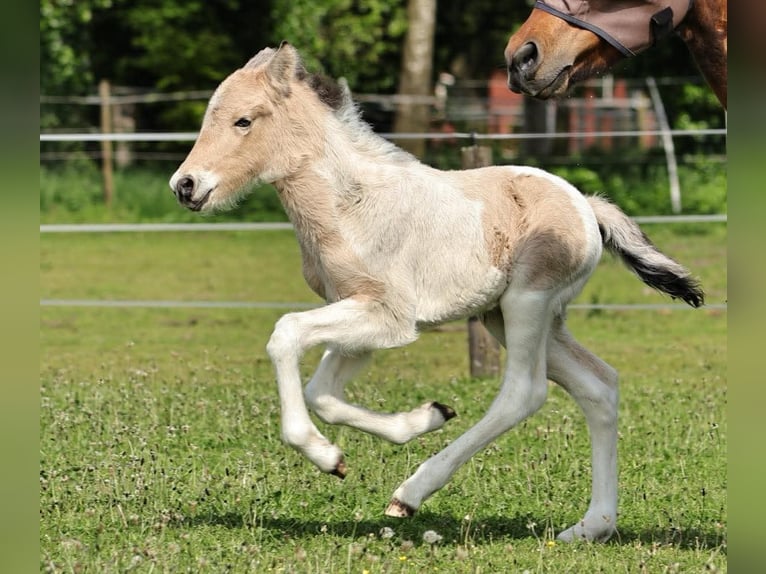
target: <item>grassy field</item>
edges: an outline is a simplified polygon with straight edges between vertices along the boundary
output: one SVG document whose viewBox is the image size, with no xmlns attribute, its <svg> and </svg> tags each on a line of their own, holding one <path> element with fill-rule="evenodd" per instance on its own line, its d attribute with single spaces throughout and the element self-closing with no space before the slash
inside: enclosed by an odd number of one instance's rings
<svg viewBox="0 0 766 574">
<path fill-rule="evenodd" d="M 452 405 L 460 415 L 441 430 L 399 447 L 346 428 L 319 426 L 344 449 L 350 473 L 344 482 L 322 474 L 279 441 L 278 404 L 273 374 L 264 346 L 281 311 L 264 309 L 178 309 L 41 307 L 40 382 L 40 569 L 52 572 L 456 572 L 460 573 L 541 572 L 725 572 L 727 548 L 726 456 L 726 312 L 713 310 L 571 311 L 569 323 L 577 337 L 621 372 L 619 535 L 607 544 L 556 544 L 552 535 L 577 520 L 587 507 L 590 485 L 589 443 L 583 419 L 572 400 L 554 385 L 543 410 L 478 454 L 409 521 L 396 521 L 381 514 L 394 488 L 423 461 L 478 420 L 499 388 L 496 380 L 469 380 L 466 336 L 459 323 L 425 333 L 410 347 L 380 353 L 348 390 L 350 400 L 386 410 L 402 410 L 432 399 Z M 290 233 L 41 235 L 41 297 L 45 299 L 95 299 L 317 302 L 302 282 L 296 244 Z M 726 225 L 645 227 L 657 244 L 701 277 L 710 303 L 726 302 Z M 578 301 L 605 303 L 665 303 L 608 256 Z M 310 375 L 320 350 L 307 355 L 303 370 Z M 432 530 L 442 538 L 431 544 L 427 532 Z"/>
</svg>

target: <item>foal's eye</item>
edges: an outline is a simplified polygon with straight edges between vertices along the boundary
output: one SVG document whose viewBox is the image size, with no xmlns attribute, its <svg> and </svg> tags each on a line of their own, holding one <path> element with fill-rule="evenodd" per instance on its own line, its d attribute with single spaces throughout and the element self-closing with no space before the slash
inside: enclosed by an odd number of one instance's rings
<svg viewBox="0 0 766 574">
<path fill-rule="evenodd" d="M 244 128 L 246 128 L 250 126 L 252 122 L 248 119 L 243 117 L 239 119 L 233 124 L 237 127 Z"/>
</svg>

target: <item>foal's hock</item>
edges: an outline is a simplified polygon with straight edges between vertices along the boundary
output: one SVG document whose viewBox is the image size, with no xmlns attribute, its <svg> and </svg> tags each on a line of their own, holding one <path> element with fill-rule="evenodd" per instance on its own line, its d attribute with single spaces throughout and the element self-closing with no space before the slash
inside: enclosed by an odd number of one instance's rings
<svg viewBox="0 0 766 574">
<path fill-rule="evenodd" d="M 428 402 L 407 412 L 381 413 L 344 401 L 344 386 L 368 360 L 373 350 L 413 343 L 422 328 L 478 314 L 488 329 L 508 350 L 501 388 L 484 417 L 429 460 L 396 489 L 385 513 L 392 516 L 411 516 L 429 496 L 444 486 L 458 468 L 486 445 L 539 409 L 546 399 L 549 379 L 561 385 L 584 410 L 592 441 L 592 492 L 590 505 L 582 519 L 558 536 L 562 539 L 606 540 L 615 531 L 617 512 L 617 374 L 612 368 L 577 343 L 565 326 L 566 305 L 582 288 L 599 261 L 604 246 L 619 256 L 646 284 L 697 307 L 703 303 L 703 291 L 684 268 L 658 251 L 627 216 L 603 198 L 586 197 L 562 179 L 532 167 L 500 166 L 461 171 L 441 171 L 425 165 L 376 134 L 360 118 L 346 85 L 306 72 L 295 48 L 285 43 L 277 49 L 264 49 L 220 84 L 210 101 L 197 142 L 169 182 L 181 205 L 200 211 L 232 206 L 252 182 L 273 183 L 295 230 L 301 248 L 304 280 L 328 303 L 324 307 L 282 316 L 266 348 L 275 368 L 279 391 L 283 439 L 323 471 L 344 477 L 347 469 L 341 450 L 321 434 L 308 414 L 310 409 L 325 423 L 347 425 L 399 444 L 443 426 L 456 413 L 439 402 Z M 327 348 L 314 375 L 304 389 L 298 363 L 306 350 L 317 345 Z"/>
</svg>

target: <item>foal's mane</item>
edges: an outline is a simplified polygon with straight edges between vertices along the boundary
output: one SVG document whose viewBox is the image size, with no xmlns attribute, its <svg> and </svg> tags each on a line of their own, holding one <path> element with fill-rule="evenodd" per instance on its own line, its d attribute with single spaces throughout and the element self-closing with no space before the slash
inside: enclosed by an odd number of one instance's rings
<svg viewBox="0 0 766 574">
<path fill-rule="evenodd" d="M 322 74 L 309 73 L 304 80 L 307 84 L 317 95 L 320 100 L 332 110 L 336 118 L 347 128 L 346 132 L 350 139 L 359 149 L 368 153 L 385 155 L 388 159 L 403 162 L 417 161 L 415 157 L 374 132 L 370 124 L 362 119 L 362 112 L 351 96 L 351 92 L 345 79 L 336 80 Z"/>
</svg>

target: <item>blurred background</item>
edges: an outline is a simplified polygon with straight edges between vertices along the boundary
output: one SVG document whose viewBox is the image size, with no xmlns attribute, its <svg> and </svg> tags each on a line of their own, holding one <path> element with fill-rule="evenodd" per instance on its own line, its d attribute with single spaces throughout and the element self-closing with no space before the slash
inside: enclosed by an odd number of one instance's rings
<svg viewBox="0 0 766 574">
<path fill-rule="evenodd" d="M 166 181 L 191 147 L 210 95 L 221 80 L 262 48 L 288 40 L 300 50 L 310 70 L 347 79 L 364 116 L 374 129 L 437 168 L 461 168 L 461 148 L 473 142 L 460 135 L 494 136 L 476 142 L 491 147 L 491 162 L 533 164 L 564 176 L 587 193 L 605 193 L 632 215 L 726 213 L 726 115 L 701 77 L 681 40 L 674 37 L 613 69 L 613 73 L 577 87 L 565 100 L 541 102 L 508 91 L 503 53 L 508 38 L 530 14 L 532 0 L 508 2 L 441 0 L 290 0 L 41 0 L 40 25 L 40 223 L 199 221 L 199 216 L 177 207 Z M 281 221 L 286 219 L 275 193 L 269 186 L 257 187 L 237 211 L 213 216 L 213 220 Z M 404 51 L 408 32 L 417 32 L 422 65 L 416 67 Z M 660 135 L 660 116 L 665 115 L 674 137 Z"/>
</svg>

